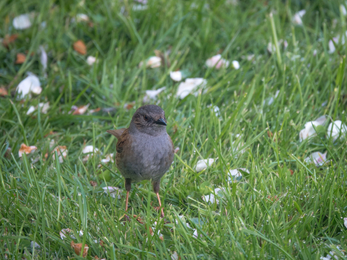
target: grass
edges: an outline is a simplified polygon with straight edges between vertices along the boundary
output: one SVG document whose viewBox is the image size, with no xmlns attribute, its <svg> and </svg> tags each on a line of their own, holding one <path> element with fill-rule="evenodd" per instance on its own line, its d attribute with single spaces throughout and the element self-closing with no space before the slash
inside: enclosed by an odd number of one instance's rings
<svg viewBox="0 0 347 260">
<path fill-rule="evenodd" d="M 146 10 L 135 12 L 133 1 L 3 1 L 0 5 L 0 37 L 17 33 L 18 39 L 8 47 L 0 46 L 0 82 L 12 95 L 0 98 L 0 241 L 0 259 L 19 259 L 80 259 L 69 246 L 71 241 L 89 245 L 88 260 L 95 256 L 110 259 L 170 259 L 174 251 L 183 259 L 318 259 L 332 251 L 343 260 L 347 239 L 343 219 L 346 215 L 346 139 L 333 140 L 321 133 L 311 141 L 299 142 L 299 133 L 305 123 L 326 114 L 329 122 L 339 119 L 346 123 L 345 53 L 346 45 L 337 44 L 335 53 L 329 53 L 328 41 L 346 31 L 346 17 L 340 15 L 339 6 L 344 1 L 241 1 L 236 5 L 220 0 L 203 1 L 151 0 Z M 134 185 L 130 197 L 130 215 L 137 214 L 145 224 L 139 223 L 135 218 L 125 224 L 122 220 L 125 204 L 124 181 L 113 162 L 99 168 L 101 155 L 95 155 L 84 164 L 82 150 L 85 145 L 93 145 L 105 154 L 115 152 L 116 140 L 105 131 L 128 126 L 134 111 L 141 105 L 146 90 L 159 88 L 167 86 L 155 102 L 165 110 L 168 121 L 168 132 L 179 151 L 171 168 L 162 179 L 160 193 L 165 206 L 166 225 L 152 206 L 158 206 L 149 181 Z M 186 70 L 190 77 L 204 77 L 208 82 L 206 91 L 196 97 L 190 94 L 182 100 L 175 97 L 178 84 L 170 79 L 169 72 L 178 69 Z M 15 97 L 15 89 L 29 70 L 39 76 L 43 90 L 40 95 L 20 100 Z M 153 56 L 155 50 L 169 51 L 171 66 L 154 69 L 138 68 L 139 62 Z M 218 53 L 228 60 L 239 60 L 241 67 L 238 71 L 230 68 L 218 70 L 205 67 L 206 59 Z M 35 12 L 33 27 L 20 31 L 13 28 L 12 20 L 16 15 Z M 73 105 L 87 105 L 93 108 L 117 108 L 109 113 L 100 111 L 91 115 L 73 115 L 68 113 Z M 62 164 L 50 154 L 46 159 L 51 139 L 57 144 L 67 146 L 68 155 Z M 304 158 L 314 151 L 327 152 L 329 163 L 321 167 L 305 163 Z M 219 205 L 204 202 L 201 196 L 209 194 L 217 187 L 226 188 Z M 238 182 L 228 182 L 228 170 L 244 167 L 250 171 Z M 218 158 L 217 162 L 202 172 L 194 172 L 198 159 Z M 39 45 L 44 45 L 48 54 L 47 78 L 39 62 Z M 31 115 L 25 114 L 31 105 L 35 106 L 40 102 L 50 102 L 48 113 L 44 115 L 37 110 Z M 35 153 L 19 158 L 18 151 L 22 143 L 39 147 Z M 307 11 L 303 18 L 303 26 L 293 26 L 290 18 L 302 8 Z M 72 45 L 79 38 L 87 44 L 87 55 L 81 55 L 74 51 Z M 105 186 L 121 187 L 120 198 L 112 198 L 102 191 Z M 15 65 L 16 53 L 35 52 L 21 65 Z M 79 13 L 86 13 L 94 24 L 70 21 Z M 72 229 L 75 239 L 67 235 L 63 241 L 58 233 L 65 228 Z M 85 61 L 89 54 L 100 60 L 91 67 Z M 267 46 L 270 41 L 278 47 L 276 53 L 268 54 Z M 97 177 L 99 173 L 111 174 L 111 180 Z M 132 101 L 136 104 L 128 111 L 123 105 Z M 220 107 L 220 117 L 215 114 L 211 105 Z M 8 147 L 12 148 L 12 155 L 4 158 Z M 277 90 L 278 95 L 269 106 L 268 99 L 274 96 Z M 281 38 L 289 43 L 285 50 L 281 44 Z M 255 57 L 250 62 L 246 57 L 252 53 Z M 153 237 L 150 228 L 157 222 Z M 31 242 L 36 242 L 41 248 L 32 247 Z M 39 27 L 44 20 L 47 27 Z M 94 188 L 89 181 L 97 181 Z M 192 236 L 195 228 L 199 236 Z"/>
</svg>

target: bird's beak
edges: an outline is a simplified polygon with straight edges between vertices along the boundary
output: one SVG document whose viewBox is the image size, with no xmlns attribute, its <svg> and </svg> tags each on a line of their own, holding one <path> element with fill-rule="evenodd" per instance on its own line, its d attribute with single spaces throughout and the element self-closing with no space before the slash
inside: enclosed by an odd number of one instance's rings
<svg viewBox="0 0 347 260">
<path fill-rule="evenodd" d="M 165 125 L 166 126 L 167 125 L 163 118 L 161 118 L 156 121 L 153 122 L 156 124 L 161 125 Z"/>
</svg>

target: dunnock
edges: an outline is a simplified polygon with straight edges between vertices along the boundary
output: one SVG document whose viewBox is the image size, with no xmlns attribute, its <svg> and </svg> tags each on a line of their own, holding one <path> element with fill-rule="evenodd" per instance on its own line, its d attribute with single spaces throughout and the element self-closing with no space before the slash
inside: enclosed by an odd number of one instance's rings
<svg viewBox="0 0 347 260">
<path fill-rule="evenodd" d="M 115 136 L 118 140 L 116 147 L 116 165 L 120 172 L 125 177 L 126 199 L 126 212 L 128 208 L 128 200 L 132 182 L 138 182 L 144 180 L 151 180 L 154 192 L 156 193 L 161 211 L 161 217 L 164 217 L 164 212 L 161 203 L 159 193 L 161 178 L 169 168 L 173 161 L 174 154 L 174 150 L 172 141 L 166 130 L 166 120 L 164 111 L 159 106 L 153 105 L 145 105 L 136 110 L 132 118 L 129 128 L 125 128 L 114 130 L 108 130 L 107 132 Z"/>
</svg>

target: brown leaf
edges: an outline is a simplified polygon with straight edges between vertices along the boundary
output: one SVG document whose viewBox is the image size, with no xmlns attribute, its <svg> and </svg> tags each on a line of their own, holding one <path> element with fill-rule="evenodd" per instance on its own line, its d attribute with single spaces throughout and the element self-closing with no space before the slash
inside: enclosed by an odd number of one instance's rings
<svg viewBox="0 0 347 260">
<path fill-rule="evenodd" d="M 96 187 L 97 186 L 97 182 L 93 181 L 90 181 L 91 186 Z"/>
<path fill-rule="evenodd" d="M 125 103 L 124 108 L 128 110 L 132 109 L 134 107 L 135 103 L 136 102 L 132 102 L 128 103 Z"/>
<path fill-rule="evenodd" d="M 74 243 L 72 240 L 71 242 L 71 248 L 73 248 L 76 254 L 79 255 L 80 255 L 82 247 L 82 243 Z M 81 256 L 85 257 L 87 256 L 89 248 L 87 244 L 85 244 L 84 246 L 83 255 Z"/>
<path fill-rule="evenodd" d="M 17 56 L 15 63 L 16 64 L 22 64 L 24 63 L 26 59 L 26 55 L 22 53 L 18 53 Z"/>
<path fill-rule="evenodd" d="M 17 34 L 12 34 L 14 35 L 6 35 L 3 40 L 2 42 L 3 46 L 7 48 L 8 46 L 16 40 L 18 36 Z"/>
<path fill-rule="evenodd" d="M 19 157 L 22 157 L 23 152 L 24 153 L 29 154 L 36 150 L 38 148 L 35 146 L 26 146 L 25 144 L 21 144 L 21 146 L 18 153 L 19 153 Z"/>
<path fill-rule="evenodd" d="M 7 96 L 8 94 L 8 92 L 5 87 L 0 87 L 0 96 Z"/>
<path fill-rule="evenodd" d="M 87 110 L 90 104 L 88 104 L 84 106 L 81 106 L 77 108 L 76 109 L 73 113 L 73 115 L 80 115 L 84 114 Z"/>
<path fill-rule="evenodd" d="M 83 55 L 85 55 L 87 53 L 87 49 L 83 41 L 79 40 L 77 41 L 73 44 L 73 46 L 74 50 L 79 53 Z"/>
<path fill-rule="evenodd" d="M 4 157 L 8 159 L 11 158 L 12 149 L 9 147 L 8 147 L 4 155 Z"/>
<path fill-rule="evenodd" d="M 44 136 L 44 137 L 48 137 L 46 136 L 57 134 L 57 132 L 51 131 L 49 133 Z"/>
<path fill-rule="evenodd" d="M 104 243 L 103 240 L 100 240 L 100 241 L 99 245 L 103 247 L 104 247 Z"/>
<path fill-rule="evenodd" d="M 140 224 L 144 224 L 143 220 L 139 217 L 137 215 L 133 215 L 134 219 L 135 217 L 136 219 Z"/>
<path fill-rule="evenodd" d="M 290 169 L 291 170 L 289 170 L 292 176 L 294 173 L 294 171 Z"/>
</svg>

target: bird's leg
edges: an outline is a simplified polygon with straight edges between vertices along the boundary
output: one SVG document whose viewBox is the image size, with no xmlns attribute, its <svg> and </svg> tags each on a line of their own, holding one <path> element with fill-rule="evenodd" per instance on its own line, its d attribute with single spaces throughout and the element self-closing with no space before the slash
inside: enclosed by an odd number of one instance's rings
<svg viewBox="0 0 347 260">
<path fill-rule="evenodd" d="M 128 209 L 128 205 L 129 193 L 131 189 L 131 180 L 130 178 L 126 178 L 125 181 L 125 187 L 127 192 L 126 195 L 126 202 L 125 211 L 129 210 Z"/>
<path fill-rule="evenodd" d="M 161 218 L 164 218 L 164 213 L 160 198 L 159 194 L 160 184 L 160 180 L 156 180 L 158 181 L 154 181 L 152 182 L 154 193 L 155 191 L 158 200 L 161 211 Z"/>
</svg>

